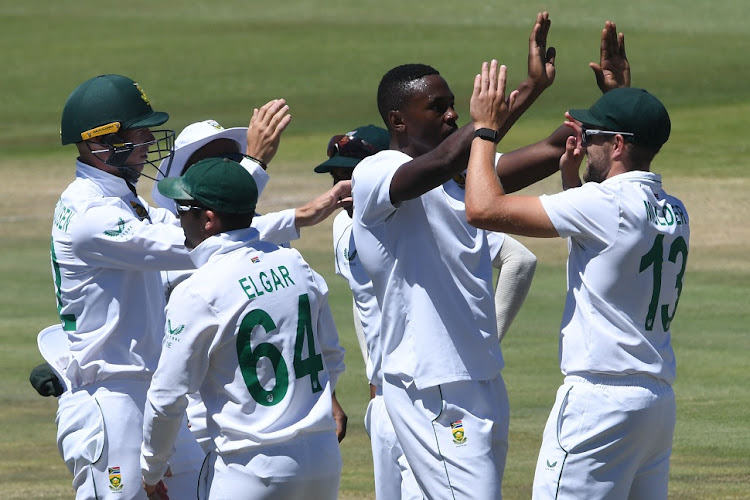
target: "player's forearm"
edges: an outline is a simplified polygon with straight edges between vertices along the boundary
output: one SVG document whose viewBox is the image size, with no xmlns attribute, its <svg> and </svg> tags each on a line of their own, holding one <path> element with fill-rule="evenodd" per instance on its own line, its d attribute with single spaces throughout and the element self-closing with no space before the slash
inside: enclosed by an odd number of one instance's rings
<svg viewBox="0 0 750 500">
<path fill-rule="evenodd" d="M 543 140 L 536 143 L 502 155 L 496 164 L 496 171 L 506 193 L 513 193 L 545 178 L 559 171 L 559 159 L 565 151 L 565 141 L 572 132 L 569 128 L 562 125 L 549 136 Z"/>
<path fill-rule="evenodd" d="M 188 405 L 185 397 L 185 402 L 181 415 L 175 415 L 169 416 L 160 414 L 148 400 L 147 400 L 144 417 L 143 442 L 141 448 L 141 468 L 144 479 L 147 484 L 155 484 L 164 477 L 168 467 L 168 462 L 172 455 L 179 431 L 184 419 L 184 408 Z"/>
<path fill-rule="evenodd" d="M 297 224 L 295 209 L 288 209 L 280 211 L 253 217 L 252 227 L 258 230 L 261 240 L 277 244 L 278 245 L 299 239 L 300 233 Z"/>
<path fill-rule="evenodd" d="M 561 170 L 561 179 L 563 190 L 566 190 L 571 188 L 580 187 L 582 183 L 577 171 Z"/>
<path fill-rule="evenodd" d="M 466 180 L 465 205 L 467 221 L 477 227 L 483 227 L 489 221 L 495 218 L 495 207 L 498 199 L 504 197 L 505 193 L 494 172 L 493 165 L 495 154 L 495 147 L 493 142 L 476 138 L 472 144 Z"/>
<path fill-rule="evenodd" d="M 467 164 L 471 142 L 474 132 L 473 124 L 469 123 L 452 134 L 433 150 L 402 165 L 393 176 L 390 188 L 390 197 L 393 204 L 416 198 L 447 181 L 464 170 Z"/>
</svg>

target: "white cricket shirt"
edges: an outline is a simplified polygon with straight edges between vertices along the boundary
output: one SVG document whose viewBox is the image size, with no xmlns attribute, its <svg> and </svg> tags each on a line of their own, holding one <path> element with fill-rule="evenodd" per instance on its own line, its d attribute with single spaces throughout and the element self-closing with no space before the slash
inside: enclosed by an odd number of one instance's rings
<svg viewBox="0 0 750 500">
<path fill-rule="evenodd" d="M 181 269 L 194 267 L 184 246 L 184 235 L 176 219 L 168 210 L 152 208 L 141 198 L 132 193 L 123 179 L 77 161 L 75 179 L 62 194 L 56 205 L 52 229 L 51 260 L 58 312 L 71 343 L 71 360 L 66 374 L 73 388 L 109 379 L 148 380 L 158 361 L 163 332 L 165 303 L 159 271 L 163 269 Z"/>
<path fill-rule="evenodd" d="M 381 311 L 381 341 L 383 356 L 382 374 L 392 374 L 408 382 L 412 380 L 419 389 L 453 381 L 493 379 L 501 372 L 503 361 L 497 338 L 492 283 L 491 260 L 485 232 L 467 224 L 463 197 L 458 199 L 447 192 L 444 184 L 418 197 L 393 206 L 390 201 L 390 183 L 397 169 L 412 158 L 398 151 L 386 150 L 364 159 L 355 169 L 353 177 L 354 216 L 353 231 L 361 261 L 371 279 Z"/>
<path fill-rule="evenodd" d="M 380 321 L 380 312 L 370 278 L 360 260 L 359 254 L 352 233 L 352 220 L 346 211 L 341 211 L 335 218 L 333 224 L 333 243 L 335 259 L 335 272 L 347 280 L 352 293 L 357 314 L 363 329 L 366 348 L 365 359 L 366 376 L 372 385 L 382 386 L 382 375 L 381 371 L 382 357 L 379 337 Z"/>
<path fill-rule="evenodd" d="M 296 250 L 282 248 L 260 241 L 257 230 L 250 228 L 220 234 L 207 239 L 190 252 L 198 270 L 174 289 L 166 310 L 167 319 L 162 354 L 149 391 L 144 420 L 144 438 L 142 462 L 146 480 L 159 479 L 166 468 L 187 404 L 186 394 L 199 391 L 207 411 L 207 429 L 220 454 L 286 442 L 301 433 L 336 430 L 332 414 L 331 395 L 338 377 L 344 370 L 344 354 L 327 300 L 328 288 L 323 278 L 311 269 Z"/>
<path fill-rule="evenodd" d="M 568 290 L 561 328 L 560 351 L 561 369 L 564 374 L 603 374 L 612 375 L 647 374 L 671 384 L 675 378 L 675 359 L 670 336 L 670 324 L 675 312 L 683 282 L 690 236 L 688 215 L 683 203 L 663 190 L 660 175 L 648 172 L 634 171 L 612 177 L 599 184 L 591 183 L 550 196 L 541 196 L 543 206 L 561 237 L 569 238 Z"/>
</svg>

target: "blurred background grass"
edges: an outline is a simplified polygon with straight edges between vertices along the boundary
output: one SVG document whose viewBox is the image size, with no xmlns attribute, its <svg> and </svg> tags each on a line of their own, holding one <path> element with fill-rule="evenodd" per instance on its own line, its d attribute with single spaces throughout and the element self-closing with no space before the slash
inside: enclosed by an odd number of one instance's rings
<svg viewBox="0 0 750 500">
<path fill-rule="evenodd" d="M 750 498 L 750 435 L 747 408 L 750 393 L 744 380 L 750 343 L 747 332 L 750 237 L 747 164 L 750 66 L 742 61 L 750 45 L 744 1 L 583 2 L 570 0 L 532 2 L 381 1 L 377 2 L 317 1 L 130 2 L 122 6 L 92 2 L 0 1 L 0 47 L 5 72 L 0 81 L 0 274 L 0 375 L 5 382 L 0 399 L 0 488 L 4 498 L 71 498 L 70 477 L 55 448 L 54 400 L 39 398 L 27 382 L 29 369 L 41 361 L 34 342 L 37 331 L 56 321 L 48 254 L 50 220 L 56 198 L 73 177 L 74 148 L 59 146 L 59 117 L 67 95 L 83 80 L 107 72 L 129 75 L 143 86 L 156 110 L 170 112 L 169 126 L 178 132 L 192 121 L 214 118 L 225 126 L 246 126 L 253 108 L 277 96 L 287 98 L 293 118 L 270 170 L 272 179 L 259 207 L 266 212 L 300 204 L 330 186 L 329 177 L 312 174 L 312 167 L 324 158 L 328 137 L 367 123 L 381 124 L 374 101 L 379 77 L 394 65 L 421 61 L 439 69 L 456 95 L 460 124 L 467 120 L 471 83 L 482 61 L 495 57 L 508 66 L 511 86 L 525 77 L 528 35 L 537 11 L 549 10 L 552 21 L 549 44 L 558 48 L 556 81 L 501 143 L 503 151 L 540 139 L 560 123 L 567 108 L 588 106 L 598 96 L 588 62 L 598 60 L 599 32 L 608 18 L 624 32 L 635 85 L 647 88 L 663 100 L 672 115 L 673 135 L 656 160 L 655 170 L 665 175 L 665 188 L 686 200 L 693 234 L 685 289 L 673 327 L 678 366 L 678 417 L 670 485 L 671 498 Z M 503 489 L 506 499 L 528 498 L 542 429 L 561 377 L 557 363 L 557 331 L 565 292 L 565 241 L 523 240 L 541 261 L 529 297 L 504 344 L 506 381 L 511 399 L 511 444 Z M 368 391 L 351 325 L 350 295 L 344 281 L 333 274 L 329 221 L 307 230 L 295 245 L 329 283 L 331 303 L 347 351 L 347 371 L 336 392 L 350 417 L 350 430 L 341 448 L 345 459 L 340 498 L 373 498 L 369 442 L 361 423 Z M 528 189 L 530 193 L 557 192 L 559 184 L 552 178 Z M 149 199 L 151 185 L 145 180 L 138 188 Z"/>
</svg>

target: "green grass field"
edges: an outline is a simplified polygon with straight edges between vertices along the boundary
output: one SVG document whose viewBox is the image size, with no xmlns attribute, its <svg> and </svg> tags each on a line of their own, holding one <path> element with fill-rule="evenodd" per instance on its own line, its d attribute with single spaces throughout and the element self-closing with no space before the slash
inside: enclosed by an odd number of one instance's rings
<svg viewBox="0 0 750 500">
<path fill-rule="evenodd" d="M 671 468 L 670 499 L 750 499 L 750 390 L 745 380 L 750 349 L 748 302 L 750 236 L 747 165 L 750 66 L 742 58 L 750 49 L 744 2 L 739 0 L 594 2 L 566 0 L 533 3 L 382 0 L 378 2 L 312 1 L 275 2 L 241 1 L 175 3 L 134 1 L 121 8 L 87 0 L 72 2 L 0 2 L 0 46 L 5 70 L 0 85 L 0 240 L 2 284 L 0 291 L 0 430 L 0 490 L 6 499 L 72 498 L 71 479 L 55 447 L 54 400 L 38 397 L 27 381 L 29 370 L 40 362 L 35 333 L 56 320 L 48 253 L 51 214 L 58 195 L 73 178 L 74 149 L 59 147 L 59 118 L 67 94 L 85 79 L 106 72 L 126 74 L 142 84 L 156 109 L 170 112 L 169 126 L 178 131 L 191 122 L 213 117 L 226 126 L 246 126 L 252 108 L 279 96 L 287 99 L 294 117 L 271 169 L 272 180 L 259 208 L 265 212 L 300 204 L 329 186 L 328 177 L 312 174 L 312 167 L 324 158 L 328 137 L 365 123 L 380 123 L 375 107 L 376 85 L 384 72 L 402 62 L 425 62 L 439 69 L 454 90 L 461 123 L 466 123 L 472 79 L 482 61 L 495 57 L 508 66 L 511 85 L 524 78 L 528 34 L 537 10 L 549 9 L 552 25 L 549 42 L 558 49 L 556 82 L 507 136 L 499 149 L 508 150 L 541 138 L 560 123 L 566 108 L 588 106 L 598 95 L 587 63 L 598 58 L 598 36 L 605 19 L 612 19 L 625 34 L 634 85 L 646 87 L 663 100 L 672 116 L 673 135 L 656 160 L 654 170 L 664 174 L 666 189 L 684 199 L 690 213 L 692 232 L 690 256 L 680 311 L 671 329 L 678 362 L 677 395 L 678 417 Z M 543 426 L 561 378 L 557 362 L 557 333 L 565 291 L 565 241 L 522 240 L 540 259 L 529 297 L 503 345 L 507 365 L 504 373 L 511 400 L 510 449 L 503 488 L 506 499 L 528 498 Z M 361 423 L 368 395 L 363 367 L 351 326 L 350 295 L 344 282 L 333 274 L 329 221 L 306 231 L 295 245 L 329 283 L 332 307 L 347 351 L 347 370 L 336 392 L 350 417 L 348 434 L 342 445 L 344 464 L 340 498 L 373 498 L 369 442 Z M 526 190 L 535 193 L 558 191 L 558 179 L 549 179 Z M 150 184 L 145 181 L 139 189 L 149 198 Z"/>
</svg>

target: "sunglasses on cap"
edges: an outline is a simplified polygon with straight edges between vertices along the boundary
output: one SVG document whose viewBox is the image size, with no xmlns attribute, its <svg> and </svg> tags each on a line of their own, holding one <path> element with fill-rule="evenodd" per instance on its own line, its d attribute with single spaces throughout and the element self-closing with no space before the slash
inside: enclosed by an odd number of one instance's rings
<svg viewBox="0 0 750 500">
<path fill-rule="evenodd" d="M 615 131 L 611 131 L 595 129 L 590 129 L 582 128 L 582 146 L 587 147 L 590 142 L 590 136 L 599 135 L 607 135 L 612 136 L 619 135 L 623 136 L 626 140 L 629 138 L 634 138 L 634 134 L 632 133 Z"/>
<path fill-rule="evenodd" d="M 329 158 L 335 155 L 354 158 L 363 159 L 378 152 L 377 148 L 368 142 L 353 136 L 347 135 L 336 135 L 330 139 L 327 149 L 327 155 Z"/>
<path fill-rule="evenodd" d="M 199 206 L 191 204 L 187 201 L 175 201 L 176 209 L 179 215 L 187 213 L 193 210 L 200 211 L 206 210 L 206 208 Z"/>
</svg>

